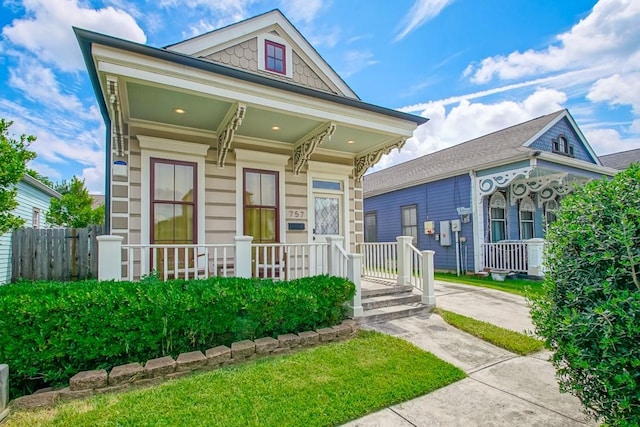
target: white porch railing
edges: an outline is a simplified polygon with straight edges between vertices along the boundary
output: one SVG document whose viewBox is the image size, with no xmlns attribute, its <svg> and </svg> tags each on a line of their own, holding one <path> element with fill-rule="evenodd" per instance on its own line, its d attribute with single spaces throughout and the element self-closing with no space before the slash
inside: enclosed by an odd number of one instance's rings
<svg viewBox="0 0 640 427">
<path fill-rule="evenodd" d="M 281 278 L 286 280 L 325 274 L 329 274 L 327 254 L 328 243 L 292 244 L 276 244 L 256 244 L 252 245 L 252 276 L 264 278 Z"/>
<path fill-rule="evenodd" d="M 397 269 L 397 254 L 398 242 L 385 242 L 383 243 L 362 243 L 358 244 L 359 252 L 363 255 L 362 274 L 369 277 L 391 280 L 396 280 L 398 272 Z"/>
<path fill-rule="evenodd" d="M 497 270 L 521 273 L 525 273 L 531 276 L 536 276 L 540 277 L 544 275 L 544 240 L 539 238 L 536 238 L 523 241 L 504 241 L 496 243 L 483 243 L 481 246 L 483 257 L 483 262 L 482 269 L 487 270 Z"/>
</svg>

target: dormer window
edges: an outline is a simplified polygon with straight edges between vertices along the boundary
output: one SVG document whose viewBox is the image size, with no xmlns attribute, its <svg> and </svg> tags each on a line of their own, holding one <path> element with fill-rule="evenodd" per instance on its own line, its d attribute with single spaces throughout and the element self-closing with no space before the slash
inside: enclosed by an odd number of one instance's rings
<svg viewBox="0 0 640 427">
<path fill-rule="evenodd" d="M 557 138 L 552 140 L 552 152 L 559 154 L 562 154 L 567 156 L 574 157 L 574 149 L 573 145 L 569 144 L 568 140 L 563 134 Z"/>
<path fill-rule="evenodd" d="M 265 68 L 266 70 L 282 74 L 286 74 L 286 48 L 282 45 L 269 40 L 265 40 Z"/>
</svg>

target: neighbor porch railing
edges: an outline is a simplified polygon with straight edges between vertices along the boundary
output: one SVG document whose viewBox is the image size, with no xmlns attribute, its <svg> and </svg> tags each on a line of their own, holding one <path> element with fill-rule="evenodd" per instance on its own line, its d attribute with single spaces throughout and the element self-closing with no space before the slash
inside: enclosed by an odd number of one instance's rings
<svg viewBox="0 0 640 427">
<path fill-rule="evenodd" d="M 543 259 L 543 255 L 544 239 L 529 239 L 531 240 L 507 241 L 503 241 L 495 243 L 482 243 L 481 247 L 483 258 L 482 268 L 486 271 L 505 271 L 519 273 L 523 273 L 535 276 L 540 276 L 544 274 Z"/>
</svg>

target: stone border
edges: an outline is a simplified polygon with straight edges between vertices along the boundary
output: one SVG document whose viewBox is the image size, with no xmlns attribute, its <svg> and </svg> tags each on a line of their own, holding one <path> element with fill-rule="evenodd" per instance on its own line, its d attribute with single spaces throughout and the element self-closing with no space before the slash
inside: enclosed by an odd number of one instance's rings
<svg viewBox="0 0 640 427">
<path fill-rule="evenodd" d="M 71 378 L 68 387 L 56 390 L 50 388 L 39 390 L 31 395 L 22 396 L 10 402 L 10 407 L 16 409 L 29 409 L 55 406 L 56 402 L 88 397 L 97 394 L 124 391 L 131 388 L 156 385 L 168 380 L 184 377 L 193 373 L 218 369 L 223 366 L 239 363 L 271 355 L 288 354 L 296 350 L 348 339 L 354 337 L 359 329 L 356 320 L 345 320 L 339 325 L 329 328 L 322 328 L 315 331 L 307 331 L 296 334 L 284 334 L 275 339 L 271 337 L 259 338 L 254 341 L 248 340 L 232 343 L 230 348 L 224 345 L 206 350 L 205 354 L 199 351 L 182 353 L 175 360 L 169 356 L 149 360 L 143 365 L 139 363 L 133 363 L 113 367 L 109 373 L 104 369 L 79 372 Z"/>
</svg>

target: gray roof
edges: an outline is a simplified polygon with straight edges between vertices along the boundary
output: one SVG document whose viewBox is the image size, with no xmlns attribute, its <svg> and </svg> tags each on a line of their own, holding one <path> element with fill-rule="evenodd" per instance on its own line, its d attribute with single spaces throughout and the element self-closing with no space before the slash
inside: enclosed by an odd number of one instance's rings
<svg viewBox="0 0 640 427">
<path fill-rule="evenodd" d="M 522 146 L 567 110 L 561 110 L 517 125 L 512 126 L 480 137 L 391 167 L 365 176 L 363 180 L 364 197 L 367 197 L 392 191 L 445 177 L 483 168 L 519 157 L 525 158 L 537 150 Z"/>
<path fill-rule="evenodd" d="M 640 148 L 626 151 L 600 156 L 599 155 L 599 159 L 603 166 L 606 166 L 614 169 L 623 170 L 629 167 L 631 163 L 640 162 Z"/>
</svg>

